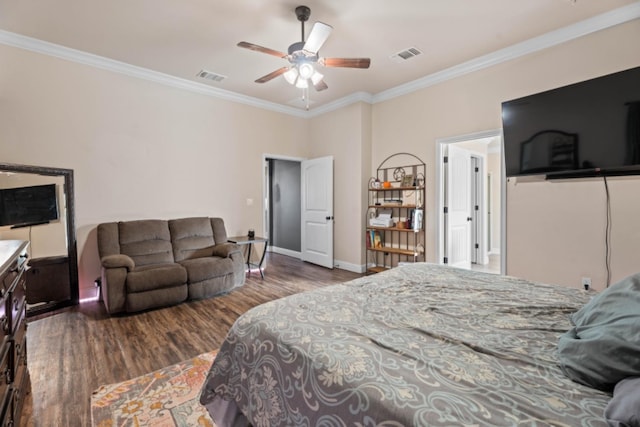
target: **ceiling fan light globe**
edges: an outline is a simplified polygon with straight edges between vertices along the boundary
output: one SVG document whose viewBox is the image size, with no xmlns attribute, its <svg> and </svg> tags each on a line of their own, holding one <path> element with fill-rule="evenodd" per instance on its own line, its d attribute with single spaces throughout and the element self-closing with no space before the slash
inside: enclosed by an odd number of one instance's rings
<svg viewBox="0 0 640 427">
<path fill-rule="evenodd" d="M 295 85 L 297 88 L 304 89 L 308 88 L 308 80 L 300 77 L 297 81 Z"/>
<path fill-rule="evenodd" d="M 323 80 L 324 76 L 323 74 L 322 74 L 317 71 L 315 71 L 311 77 L 311 80 L 314 86 L 316 85 Z"/>
<path fill-rule="evenodd" d="M 298 71 L 295 67 L 291 67 L 290 69 L 283 74 L 284 77 L 287 82 L 292 85 L 295 84 L 296 80 L 298 76 Z"/>
<path fill-rule="evenodd" d="M 301 78 L 306 80 L 307 79 L 311 78 L 315 71 L 313 65 L 311 65 L 311 64 L 306 62 L 299 65 L 299 69 L 298 71 Z"/>
</svg>

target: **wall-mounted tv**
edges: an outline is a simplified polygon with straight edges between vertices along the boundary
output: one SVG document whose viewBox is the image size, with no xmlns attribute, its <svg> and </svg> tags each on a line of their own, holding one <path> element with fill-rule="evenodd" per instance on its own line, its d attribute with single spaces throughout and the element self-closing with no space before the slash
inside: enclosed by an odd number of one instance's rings
<svg viewBox="0 0 640 427">
<path fill-rule="evenodd" d="M 504 139 L 504 151 L 507 177 L 544 174 L 548 179 L 610 175 L 640 174 L 640 67 L 639 67 L 501 103 Z"/>
<path fill-rule="evenodd" d="M 13 228 L 47 223 L 58 219 L 58 207 L 56 191 L 56 184 L 47 184 L 34 186 L 15 188 L 0 189 L 0 226 L 12 226 Z"/>
</svg>

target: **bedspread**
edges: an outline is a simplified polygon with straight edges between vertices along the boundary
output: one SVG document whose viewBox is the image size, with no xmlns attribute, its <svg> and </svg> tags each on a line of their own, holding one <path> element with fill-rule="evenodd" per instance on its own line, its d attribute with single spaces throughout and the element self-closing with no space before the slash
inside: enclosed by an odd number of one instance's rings
<svg viewBox="0 0 640 427">
<path fill-rule="evenodd" d="M 201 393 L 201 403 L 207 406 L 220 427 L 225 423 L 214 408 L 230 402 L 255 426 L 476 426 L 604 426 L 603 411 L 611 395 L 572 382 L 560 370 L 556 357 L 558 336 L 570 328 L 568 314 L 577 311 L 590 297 L 589 293 L 577 289 L 533 283 L 520 279 L 470 271 L 425 263 L 404 266 L 342 284 L 294 295 L 258 306 L 238 318 L 215 359 Z"/>
</svg>

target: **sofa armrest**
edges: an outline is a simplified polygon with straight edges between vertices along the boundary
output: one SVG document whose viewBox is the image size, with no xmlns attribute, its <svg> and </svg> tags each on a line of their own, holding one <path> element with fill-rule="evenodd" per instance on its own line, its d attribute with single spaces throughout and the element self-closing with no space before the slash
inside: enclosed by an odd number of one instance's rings
<svg viewBox="0 0 640 427">
<path fill-rule="evenodd" d="M 243 252 L 241 246 L 235 243 L 229 242 L 213 245 L 213 256 L 217 256 L 231 259 L 233 267 L 234 287 L 244 285 L 246 276 L 245 273 L 245 261 Z"/>
<path fill-rule="evenodd" d="M 123 267 L 115 268 L 108 268 L 102 267 L 101 272 L 101 292 L 104 304 L 109 314 L 113 314 L 125 311 L 126 293 L 126 288 L 127 268 Z"/>
<path fill-rule="evenodd" d="M 228 242 L 225 243 L 217 244 L 212 247 L 212 255 L 224 258 L 229 258 L 232 254 L 241 252 L 240 246 L 234 243 Z"/>
<path fill-rule="evenodd" d="M 133 270 L 135 266 L 135 263 L 132 258 L 126 255 L 122 254 L 116 254 L 114 255 L 108 255 L 101 258 L 101 263 L 102 267 L 106 269 L 113 268 L 125 268 L 129 271 Z"/>
</svg>

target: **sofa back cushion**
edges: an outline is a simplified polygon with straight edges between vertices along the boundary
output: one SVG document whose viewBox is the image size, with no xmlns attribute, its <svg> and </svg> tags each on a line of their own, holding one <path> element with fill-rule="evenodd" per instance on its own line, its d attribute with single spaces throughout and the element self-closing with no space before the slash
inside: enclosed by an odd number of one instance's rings
<svg viewBox="0 0 640 427">
<path fill-rule="evenodd" d="M 178 262 L 185 260 L 210 256 L 214 253 L 212 248 L 215 243 L 214 234 L 210 218 L 203 217 L 201 218 L 188 218 L 169 220 L 169 226 L 172 242 L 174 259 Z"/>
<path fill-rule="evenodd" d="M 118 226 L 118 222 L 113 222 L 109 223 L 103 223 L 98 225 L 97 230 L 98 253 L 100 258 L 111 255 L 117 255 L 121 253 L 120 250 Z"/>
<path fill-rule="evenodd" d="M 120 253 L 127 255 L 132 258 L 137 266 L 156 264 L 173 263 L 174 261 L 171 242 L 171 238 L 167 220 L 137 220 L 137 221 L 118 222 Z"/>
<path fill-rule="evenodd" d="M 221 244 L 227 242 L 228 239 L 224 222 L 222 218 L 210 218 L 211 226 L 213 230 L 213 234 L 216 244 Z"/>
</svg>

